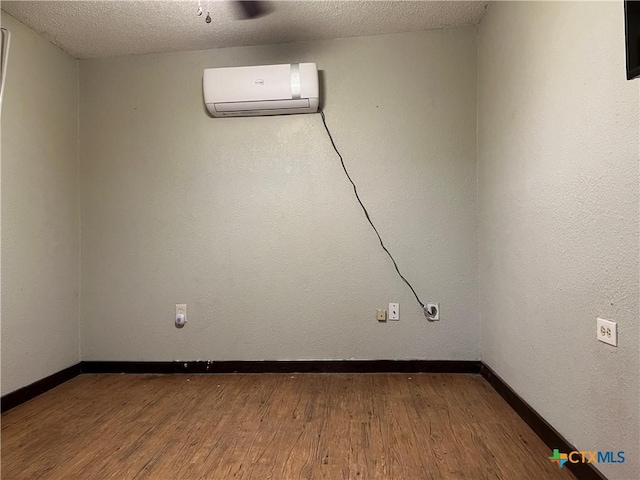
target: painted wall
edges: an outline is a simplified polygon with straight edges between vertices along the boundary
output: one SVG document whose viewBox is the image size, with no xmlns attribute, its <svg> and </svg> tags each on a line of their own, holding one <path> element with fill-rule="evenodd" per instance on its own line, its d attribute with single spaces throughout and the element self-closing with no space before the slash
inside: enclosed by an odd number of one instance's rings
<svg viewBox="0 0 640 480">
<path fill-rule="evenodd" d="M 79 247 L 78 156 L 78 67 L 75 59 L 40 37 L 7 14 L 2 13 L 2 24 L 12 32 L 12 38 L 2 113 L 2 174 L 1 185 L 2 207 L 2 382 L 2 394 L 6 394 L 74 364 L 79 361 Z"/>
<path fill-rule="evenodd" d="M 82 357 L 87 360 L 356 359 L 479 359 L 476 220 L 476 28 L 468 28 L 279 45 L 80 61 L 81 89 L 82 323 Z M 206 116 L 200 83 L 206 67 L 316 61 L 323 73 L 325 115 L 372 217 L 404 273 L 424 300 L 441 302 L 442 322 L 428 323 L 409 290 L 398 277 L 362 213 L 326 135 L 319 115 L 216 119 Z M 377 323 L 375 310 L 400 301 L 401 322 Z M 188 303 L 188 324 L 182 331 L 173 327 L 175 303 Z"/>
<path fill-rule="evenodd" d="M 493 2 L 480 27 L 479 54 L 479 130 L 478 142 L 480 286 L 483 360 L 574 445 L 583 450 L 625 450 L 627 460 L 624 465 L 598 465 L 610 479 L 639 478 L 639 328 L 638 235 L 639 83 L 625 81 L 623 2 L 599 3 Z M 615 348 L 596 341 L 596 316 L 618 321 L 619 346 Z"/>
</svg>

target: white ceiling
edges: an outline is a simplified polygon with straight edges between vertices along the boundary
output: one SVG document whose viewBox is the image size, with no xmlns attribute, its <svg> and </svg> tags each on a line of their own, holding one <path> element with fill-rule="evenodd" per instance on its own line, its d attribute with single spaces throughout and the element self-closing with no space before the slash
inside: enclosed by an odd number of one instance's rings
<svg viewBox="0 0 640 480">
<path fill-rule="evenodd" d="M 302 1 L 268 2 L 271 12 L 266 16 L 251 20 L 237 20 L 235 6 L 229 2 L 200 0 L 205 11 L 199 18 L 196 14 L 198 1 L 146 1 L 2 1 L 1 8 L 77 58 L 84 58 L 208 49 L 213 48 L 371 35 L 413 31 L 477 24 L 483 16 L 487 1 Z M 210 8 L 212 20 L 211 24 L 205 24 L 206 8 Z"/>
</svg>

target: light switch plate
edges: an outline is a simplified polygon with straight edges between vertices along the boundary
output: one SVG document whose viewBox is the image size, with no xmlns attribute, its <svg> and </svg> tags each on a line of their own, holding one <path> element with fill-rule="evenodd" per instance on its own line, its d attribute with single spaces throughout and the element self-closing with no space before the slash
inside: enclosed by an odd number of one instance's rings
<svg viewBox="0 0 640 480">
<path fill-rule="evenodd" d="M 597 317 L 597 339 L 600 341 L 617 347 L 617 323 L 610 320 L 602 319 Z"/>
</svg>

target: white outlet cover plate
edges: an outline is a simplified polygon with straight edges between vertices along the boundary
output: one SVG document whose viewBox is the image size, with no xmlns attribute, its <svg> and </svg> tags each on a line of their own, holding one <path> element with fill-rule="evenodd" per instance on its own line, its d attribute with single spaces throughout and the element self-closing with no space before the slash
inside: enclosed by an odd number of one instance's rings
<svg viewBox="0 0 640 480">
<path fill-rule="evenodd" d="M 388 319 L 391 321 L 398 321 L 399 319 L 399 303 L 389 303 L 389 310 Z"/>
<path fill-rule="evenodd" d="M 617 347 L 617 323 L 610 320 L 602 319 L 597 317 L 597 339 L 600 341 Z"/>
<path fill-rule="evenodd" d="M 182 313 L 184 314 L 185 324 L 187 320 L 187 305 L 185 304 L 176 304 L 175 307 L 175 314 L 177 319 L 178 314 Z"/>
<path fill-rule="evenodd" d="M 439 303 L 435 303 L 431 302 L 427 304 L 427 310 L 430 311 L 432 307 L 435 307 L 436 311 L 435 315 L 431 317 L 432 316 L 428 317 L 432 320 L 437 321 L 441 320 L 440 319 L 440 310 Z"/>
</svg>

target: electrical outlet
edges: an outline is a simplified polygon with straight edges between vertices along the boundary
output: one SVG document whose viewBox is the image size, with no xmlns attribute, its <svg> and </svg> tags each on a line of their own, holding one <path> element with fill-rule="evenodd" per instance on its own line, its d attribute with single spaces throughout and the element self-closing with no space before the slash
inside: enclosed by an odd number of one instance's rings
<svg viewBox="0 0 640 480">
<path fill-rule="evenodd" d="M 425 309 L 425 313 L 424 311 L 426 318 L 430 321 L 439 321 L 440 319 L 440 312 L 439 303 L 427 303 Z"/>
<path fill-rule="evenodd" d="M 377 312 L 377 320 L 381 322 L 385 322 L 387 319 L 387 311 L 383 309 L 378 309 Z"/>
<path fill-rule="evenodd" d="M 612 321 L 599 318 L 597 318 L 597 339 L 600 341 L 617 347 L 617 323 Z"/>
<path fill-rule="evenodd" d="M 399 303 L 389 303 L 389 320 L 396 321 L 400 320 L 399 319 Z"/>
<path fill-rule="evenodd" d="M 175 304 L 175 325 L 178 329 L 184 327 L 187 321 L 187 304 Z"/>
</svg>

